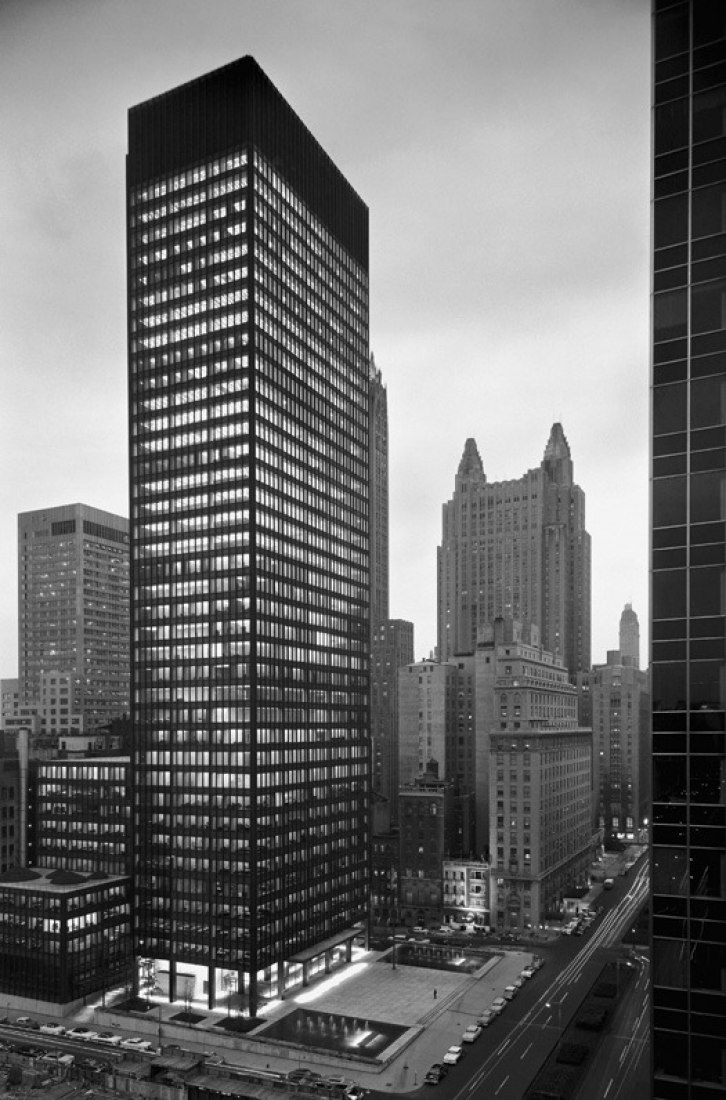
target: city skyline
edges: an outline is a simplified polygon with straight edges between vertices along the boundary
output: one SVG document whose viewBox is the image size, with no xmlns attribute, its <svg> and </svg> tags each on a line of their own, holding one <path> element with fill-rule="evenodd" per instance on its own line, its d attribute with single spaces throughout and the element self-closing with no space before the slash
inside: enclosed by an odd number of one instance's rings
<svg viewBox="0 0 726 1100">
<path fill-rule="evenodd" d="M 647 454 L 649 163 L 649 4 L 541 2 L 370 5 L 218 3 L 213 26 L 197 5 L 182 3 L 7 3 L 0 16 L 4 128 L 9 148 L 0 182 L 6 246 L 0 326 L 7 388 L 2 429 L 5 478 L 0 506 L 4 593 L 0 623 L 0 675 L 16 675 L 15 536 L 17 513 L 76 501 L 126 515 L 126 359 L 123 170 L 126 107 L 250 52 L 255 55 L 371 208 L 371 346 L 388 393 L 390 446 L 391 615 L 415 623 L 415 657 L 425 657 L 436 642 L 436 548 L 441 539 L 441 506 L 450 498 L 464 441 L 475 436 L 489 480 L 517 478 L 540 459 L 551 423 L 560 420 L 572 447 L 593 545 L 593 662 L 617 645 L 618 616 L 626 602 L 647 622 Z"/>
</svg>

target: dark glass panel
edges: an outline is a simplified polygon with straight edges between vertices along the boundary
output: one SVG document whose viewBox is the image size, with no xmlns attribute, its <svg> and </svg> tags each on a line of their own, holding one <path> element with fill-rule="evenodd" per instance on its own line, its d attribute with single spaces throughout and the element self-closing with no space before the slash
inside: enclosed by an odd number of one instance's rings
<svg viewBox="0 0 726 1100">
<path fill-rule="evenodd" d="M 691 643 L 690 656 L 692 660 L 718 660 L 725 656 L 724 651 L 724 641 L 720 638 L 712 639 L 692 639 Z M 675 643 L 665 643 L 668 644 L 677 644 Z"/>
<path fill-rule="evenodd" d="M 726 138 L 720 138 L 715 140 L 709 141 L 693 147 L 692 157 L 692 161 L 695 166 L 703 165 L 713 161 L 722 161 L 726 155 Z M 669 154 L 673 156 L 677 154 Z"/>
<path fill-rule="evenodd" d="M 692 283 L 700 283 L 715 279 L 722 278 L 726 273 L 726 257 L 722 255 L 702 261 L 692 264 L 691 275 L 691 279 Z"/>
<path fill-rule="evenodd" d="M 688 341 L 684 339 L 680 339 L 660 344 L 653 348 L 654 364 L 660 364 L 678 359 L 685 358 L 688 354 Z"/>
<path fill-rule="evenodd" d="M 722 427 L 716 428 L 693 430 L 691 434 L 691 450 L 714 449 L 722 449 L 726 444 L 726 428 Z M 718 406 L 714 412 L 718 415 Z"/>
<path fill-rule="evenodd" d="M 687 457 L 684 453 L 660 458 L 655 458 L 653 462 L 653 477 L 659 479 L 678 474 L 682 474 L 686 472 L 687 466 Z"/>
<path fill-rule="evenodd" d="M 723 859 L 722 854 L 718 851 L 707 850 L 691 847 L 690 852 L 690 891 L 692 895 L 704 896 L 718 898 L 723 897 L 723 872 L 722 867 Z"/>
<path fill-rule="evenodd" d="M 661 530 L 654 530 L 652 533 L 653 547 L 660 549 L 667 547 L 680 547 L 684 546 L 687 535 L 687 527 L 668 527 Z"/>
<path fill-rule="evenodd" d="M 653 665 L 652 670 L 652 705 L 653 711 L 674 711 L 686 709 L 686 668 L 685 663 L 671 663 L 673 664 Z"/>
<path fill-rule="evenodd" d="M 653 374 L 653 386 L 658 386 L 680 381 L 686 378 L 687 374 L 687 360 L 679 360 L 677 361 L 654 365 Z"/>
<path fill-rule="evenodd" d="M 652 745 L 653 754 L 683 753 L 687 752 L 688 742 L 685 734 L 670 732 L 666 733 L 656 732 L 656 730 L 667 729 L 671 731 L 681 728 L 681 724 L 685 730 L 686 720 L 685 713 L 681 714 L 665 713 L 653 713 L 652 718 L 652 726 L 653 730 Z"/>
<path fill-rule="evenodd" d="M 692 198 L 692 232 L 694 237 L 708 236 L 721 233 L 726 231 L 726 182 L 722 182 L 715 185 L 694 190 Z"/>
<path fill-rule="evenodd" d="M 695 93 L 726 83 L 726 63 L 718 59 L 723 56 L 723 50 L 719 48 L 711 53 L 708 58 L 703 51 L 697 61 L 701 64 L 713 59 L 716 63 L 703 68 L 694 68 L 693 75 L 693 89 Z M 670 82 L 675 85 L 677 81 Z"/>
<path fill-rule="evenodd" d="M 672 175 L 660 178 L 655 180 L 653 187 L 654 198 L 656 201 L 671 195 L 688 190 L 689 184 L 689 177 L 688 172 L 680 172 Z M 705 182 L 713 182 L 709 180 Z"/>
<path fill-rule="evenodd" d="M 655 662 L 678 661 L 685 661 L 686 657 L 686 643 L 684 639 L 680 641 L 674 641 L 652 642 L 652 660 Z"/>
<path fill-rule="evenodd" d="M 693 1082 L 706 1082 L 726 1088 L 726 1041 L 720 1031 L 708 1037 L 704 1037 L 696 1034 L 691 1037 L 691 1078 Z M 714 1095 L 714 1090 L 710 1089 L 702 1094 L 711 1100 Z M 721 1030 L 723 1030 L 723 1020 L 726 1015 L 722 1009 L 720 1013 Z M 694 1100 L 701 1100 L 696 1098 L 694 1093 Z"/>
<path fill-rule="evenodd" d="M 653 911 L 654 915 L 658 915 L 678 917 L 683 917 L 687 916 L 687 899 L 670 895 L 655 895 L 653 898 Z"/>
<path fill-rule="evenodd" d="M 655 64 L 655 83 L 661 83 L 677 76 L 683 75 L 688 72 L 689 64 L 689 59 L 688 55 L 679 55 Z"/>
<path fill-rule="evenodd" d="M 665 270 L 655 272 L 653 282 L 653 291 L 657 293 L 667 290 L 684 286 L 688 283 L 689 274 L 687 265 L 683 265 Z"/>
<path fill-rule="evenodd" d="M 716 375 L 691 381 L 691 428 L 698 428 L 726 423 L 726 374 L 720 376 Z"/>
<path fill-rule="evenodd" d="M 693 9 L 693 43 L 694 49 L 710 43 L 714 43 L 726 36 L 726 9 L 721 3 L 715 3 L 711 0 L 694 0 Z"/>
<path fill-rule="evenodd" d="M 694 165 L 692 172 L 692 186 L 699 189 L 726 179 L 726 161 L 717 161 L 704 165 Z M 670 179 L 674 177 L 666 177 L 666 179 Z"/>
<path fill-rule="evenodd" d="M 653 440 L 653 454 L 658 457 L 671 454 L 684 453 L 687 449 L 687 437 L 685 432 L 656 437 Z"/>
<path fill-rule="evenodd" d="M 669 527 L 684 523 L 686 518 L 686 477 L 675 477 L 673 478 L 658 479 L 653 482 L 653 527 Z M 676 612 L 672 615 L 661 615 L 657 617 L 675 617 L 680 613 Z"/>
<path fill-rule="evenodd" d="M 679 756 L 660 756 L 653 759 L 652 781 L 653 785 L 653 802 L 672 803 L 676 802 L 685 804 L 688 794 L 687 785 L 686 758 Z"/>
<path fill-rule="evenodd" d="M 686 846 L 688 835 L 686 825 L 661 825 L 654 823 L 652 827 L 653 844 L 656 846 Z"/>
<path fill-rule="evenodd" d="M 687 633 L 687 620 L 682 619 L 680 620 L 665 620 L 654 622 L 652 628 L 652 634 L 653 640 L 663 640 L 675 638 L 685 638 Z"/>
<path fill-rule="evenodd" d="M 723 661 L 691 661 L 690 666 L 690 710 L 702 709 L 722 711 L 726 705 L 724 697 L 724 671 L 725 665 Z"/>
<path fill-rule="evenodd" d="M 726 234 L 722 233 L 710 236 L 702 237 L 692 242 L 692 259 L 697 260 L 704 259 L 709 257 L 723 254 L 726 250 Z"/>
<path fill-rule="evenodd" d="M 709 710 L 691 711 L 690 719 L 691 734 L 689 740 L 691 752 L 703 755 L 723 755 L 726 751 L 726 741 L 722 732 L 725 728 L 724 721 L 725 715 L 723 711 Z M 693 732 L 695 731 L 713 731 L 711 732 Z"/>
<path fill-rule="evenodd" d="M 689 161 L 688 149 L 684 149 L 662 155 L 655 159 L 654 170 L 654 177 L 659 178 L 665 176 L 669 176 L 681 170 L 687 169 Z"/>
<path fill-rule="evenodd" d="M 719 87 L 693 96 L 693 141 L 700 142 L 726 136 L 726 87 Z M 669 132 L 674 130 L 680 120 L 675 103 L 661 108 L 664 113 L 662 122 L 663 140 L 667 140 Z M 678 148 L 678 144 L 663 147 L 662 151 Z M 672 120 L 668 126 L 669 118 Z"/>
<path fill-rule="evenodd" d="M 690 528 L 690 540 L 692 545 L 703 545 L 709 543 L 723 543 L 726 539 L 726 524 L 720 523 L 703 523 Z"/>
<path fill-rule="evenodd" d="M 715 566 L 709 566 L 690 570 L 690 614 L 694 616 L 721 615 L 726 609 L 724 598 L 724 581 L 726 577 L 726 571 L 723 567 Z"/>
<path fill-rule="evenodd" d="M 667 803 L 654 801 L 653 808 L 653 822 L 660 825 L 685 825 L 687 821 L 688 811 L 688 804 L 684 801 L 676 801 L 671 803 Z M 664 840 L 660 839 L 657 843 L 666 844 Z"/>
<path fill-rule="evenodd" d="M 691 565 L 695 566 L 716 564 L 724 560 L 726 556 L 726 549 L 723 544 L 713 544 L 705 546 L 692 546 L 691 551 Z"/>
<path fill-rule="evenodd" d="M 726 627 L 726 620 L 722 617 L 710 617 L 702 619 L 694 618 L 690 620 L 690 632 L 692 638 L 724 638 Z M 709 547 L 703 549 L 719 551 L 719 547 Z M 721 551 L 721 557 L 717 561 L 724 561 L 724 555 Z M 698 548 L 699 552 L 703 548 Z M 694 549 L 691 554 L 695 553 Z"/>
<path fill-rule="evenodd" d="M 663 103 L 662 107 L 656 107 L 656 133 L 654 133 L 654 142 L 656 142 L 656 156 L 666 153 L 670 153 L 675 149 L 683 149 L 683 146 L 689 144 L 689 101 L 685 99 L 675 99 L 668 103 Z M 716 138 L 720 136 L 720 132 L 706 134 L 706 138 Z M 708 91 L 702 98 L 714 97 L 715 92 Z M 705 102 L 702 110 L 707 115 L 709 106 Z M 706 124 L 704 120 L 704 129 Z"/>
<path fill-rule="evenodd" d="M 688 953 L 687 944 L 678 938 L 670 939 L 654 938 L 652 946 L 653 957 L 652 961 L 653 971 L 653 981 L 654 985 L 678 988 L 687 988 Z"/>
<path fill-rule="evenodd" d="M 685 547 L 663 550 L 654 550 L 652 554 L 652 566 L 654 570 L 684 566 L 687 564 L 687 552 Z"/>
<path fill-rule="evenodd" d="M 693 334 L 723 329 L 726 303 L 726 280 L 719 279 L 707 284 L 694 286 L 691 292 L 691 330 Z M 661 322 L 664 329 L 668 331 L 679 323 L 679 304 L 675 301 L 662 302 L 661 311 Z M 658 296 L 665 299 L 670 299 L 681 292 L 676 291 Z"/>
<path fill-rule="evenodd" d="M 671 9 L 659 12 L 655 21 L 655 62 L 687 51 L 689 47 L 689 14 L 687 5 L 683 4 Z"/>
<path fill-rule="evenodd" d="M 699 471 L 705 471 L 718 469 L 723 470 L 726 465 L 726 449 L 720 447 L 720 449 L 694 452 L 691 457 L 691 468 L 694 472 Z"/>
<path fill-rule="evenodd" d="M 693 474 L 690 479 L 690 519 L 693 524 L 718 521 L 726 518 L 726 472 L 715 470 Z"/>
<path fill-rule="evenodd" d="M 661 249 L 655 253 L 654 262 L 654 270 L 658 271 L 672 267 L 681 266 L 688 263 L 688 249 L 686 244 L 680 244 L 675 246 Z"/>
<path fill-rule="evenodd" d="M 675 245 L 688 238 L 688 196 L 686 192 L 657 200 L 654 205 L 654 245 L 656 249 Z"/>
</svg>

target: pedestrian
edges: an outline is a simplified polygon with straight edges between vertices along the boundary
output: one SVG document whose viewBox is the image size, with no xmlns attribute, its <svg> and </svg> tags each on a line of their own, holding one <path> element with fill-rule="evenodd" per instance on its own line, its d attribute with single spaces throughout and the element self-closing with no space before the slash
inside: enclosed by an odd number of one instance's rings
<svg viewBox="0 0 726 1100">
<path fill-rule="evenodd" d="M 437 999 L 437 990 L 435 987 L 433 993 L 434 999 Z"/>
</svg>

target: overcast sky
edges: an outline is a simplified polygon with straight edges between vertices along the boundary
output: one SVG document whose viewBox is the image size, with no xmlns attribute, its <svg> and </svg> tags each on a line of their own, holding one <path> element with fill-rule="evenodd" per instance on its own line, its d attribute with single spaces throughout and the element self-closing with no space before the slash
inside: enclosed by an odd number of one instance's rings
<svg viewBox="0 0 726 1100">
<path fill-rule="evenodd" d="M 436 550 L 441 534 L 441 505 L 452 493 L 465 438 L 476 438 L 489 481 L 517 478 L 540 463 L 552 423 L 561 420 L 572 450 L 576 480 L 585 491 L 593 554 L 593 661 L 617 646 L 620 610 L 631 601 L 640 619 L 643 663 L 647 636 L 650 0 L 0 0 L 0 364 L 0 453 L 0 678 L 17 676 L 17 512 L 78 502 L 127 515 L 124 165 L 128 107 L 248 53 L 253 55 L 370 207 L 371 346 L 387 385 L 391 452 L 391 616 L 414 621 L 416 657 L 427 657 L 436 642 Z"/>
</svg>

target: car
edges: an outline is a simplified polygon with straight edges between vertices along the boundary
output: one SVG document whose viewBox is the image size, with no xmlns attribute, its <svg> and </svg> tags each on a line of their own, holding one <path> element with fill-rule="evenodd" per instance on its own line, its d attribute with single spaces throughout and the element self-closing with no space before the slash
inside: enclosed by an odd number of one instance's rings
<svg viewBox="0 0 726 1100">
<path fill-rule="evenodd" d="M 518 992 L 518 989 L 516 985 L 512 985 L 510 984 L 505 987 L 503 994 L 504 999 L 510 1001 L 514 999 Z"/>
<path fill-rule="evenodd" d="M 477 1024 L 481 1027 L 487 1027 L 497 1018 L 497 1013 L 491 1009 L 486 1009 L 477 1019 Z"/>
<path fill-rule="evenodd" d="M 448 935 L 453 933 L 454 929 L 450 926 L 441 926 L 436 930 L 437 934 L 443 934 Z"/>
<path fill-rule="evenodd" d="M 117 1046 L 121 1044 L 123 1037 L 107 1031 L 98 1034 L 96 1041 L 110 1046 Z"/>
<path fill-rule="evenodd" d="M 526 966 L 521 972 L 520 976 L 526 980 L 529 980 L 535 976 L 536 970 L 533 966 Z"/>
<path fill-rule="evenodd" d="M 95 1040 L 99 1036 L 97 1032 L 82 1026 L 77 1026 L 66 1031 L 66 1038 L 71 1039 L 77 1039 L 85 1041 Z"/>
<path fill-rule="evenodd" d="M 448 1065 L 453 1065 L 458 1063 L 464 1055 L 463 1047 L 459 1045 L 451 1045 L 448 1049 L 443 1058 L 443 1062 Z"/>
<path fill-rule="evenodd" d="M 474 1023 L 474 1025 L 469 1025 L 465 1030 L 462 1036 L 462 1042 L 471 1043 L 475 1042 L 479 1038 L 482 1033 L 482 1027 Z"/>
<path fill-rule="evenodd" d="M 442 1063 L 434 1063 L 425 1074 L 424 1083 L 429 1084 L 437 1084 L 448 1074 L 448 1067 Z"/>
<path fill-rule="evenodd" d="M 427 928 L 423 926 L 418 925 L 413 927 L 413 932 L 416 933 L 425 933 L 427 932 Z"/>
<path fill-rule="evenodd" d="M 147 1051 L 151 1049 L 152 1044 L 149 1040 L 145 1040 L 139 1037 L 133 1037 L 122 1040 L 120 1046 L 125 1049 Z"/>
<path fill-rule="evenodd" d="M 39 1025 L 37 1021 L 27 1016 L 22 1016 L 15 1019 L 16 1026 L 28 1029 L 39 1029 Z"/>
<path fill-rule="evenodd" d="M 59 1024 L 46 1023 L 40 1026 L 40 1033 L 55 1036 L 60 1036 L 65 1035 L 66 1028 Z"/>
<path fill-rule="evenodd" d="M 503 1012 L 507 1005 L 507 1001 L 503 997 L 495 998 L 490 1007 L 491 1011 L 498 1015 Z"/>
<path fill-rule="evenodd" d="M 539 970 L 544 964 L 545 961 L 542 957 L 534 955 L 530 964 L 534 969 Z"/>
<path fill-rule="evenodd" d="M 521 974 L 511 983 L 519 990 L 523 988 L 525 984 L 525 979 Z"/>
</svg>

